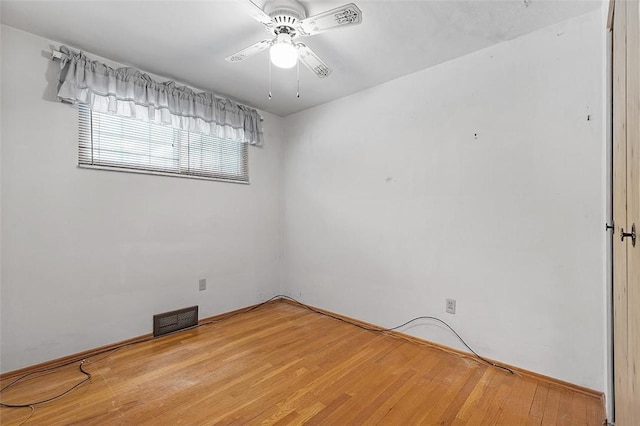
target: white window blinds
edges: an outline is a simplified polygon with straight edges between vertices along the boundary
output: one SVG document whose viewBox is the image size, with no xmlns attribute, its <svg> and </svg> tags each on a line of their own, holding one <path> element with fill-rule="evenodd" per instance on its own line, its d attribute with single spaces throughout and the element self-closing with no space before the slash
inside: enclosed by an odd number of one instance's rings
<svg viewBox="0 0 640 426">
<path fill-rule="evenodd" d="M 134 119 L 91 111 L 87 105 L 79 104 L 79 165 L 85 167 L 93 167 L 127 171 L 132 171 L 214 179 L 248 183 L 248 144 Z"/>
</svg>

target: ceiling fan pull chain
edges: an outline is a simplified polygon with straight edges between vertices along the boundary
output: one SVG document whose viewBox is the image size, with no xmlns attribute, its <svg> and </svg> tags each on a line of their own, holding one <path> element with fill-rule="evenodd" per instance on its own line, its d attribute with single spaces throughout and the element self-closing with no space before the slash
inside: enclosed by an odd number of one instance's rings
<svg viewBox="0 0 640 426">
<path fill-rule="evenodd" d="M 297 96 L 298 100 L 300 97 L 300 84 L 299 69 L 300 69 L 299 65 L 300 61 L 298 59 L 297 61 Z"/>
<path fill-rule="evenodd" d="M 272 98 L 272 82 L 271 73 L 272 69 L 271 60 L 268 61 L 269 67 L 269 73 L 268 71 L 269 79 L 269 87 L 268 100 L 271 100 Z"/>
</svg>

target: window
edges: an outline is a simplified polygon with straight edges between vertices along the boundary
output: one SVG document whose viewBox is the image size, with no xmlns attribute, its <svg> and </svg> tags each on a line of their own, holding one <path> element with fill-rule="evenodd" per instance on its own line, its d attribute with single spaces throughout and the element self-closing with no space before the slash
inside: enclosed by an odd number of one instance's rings
<svg viewBox="0 0 640 426">
<path fill-rule="evenodd" d="M 248 183 L 248 144 L 128 118 L 91 111 L 87 105 L 79 104 L 79 166 L 115 170 L 221 180 Z"/>
</svg>

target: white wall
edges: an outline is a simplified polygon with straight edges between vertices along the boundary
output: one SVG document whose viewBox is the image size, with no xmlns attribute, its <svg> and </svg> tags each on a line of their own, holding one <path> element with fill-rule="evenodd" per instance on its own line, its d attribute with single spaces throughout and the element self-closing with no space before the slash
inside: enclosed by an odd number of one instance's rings
<svg viewBox="0 0 640 426">
<path fill-rule="evenodd" d="M 480 354 L 601 391 L 606 383 L 605 240 L 602 234 L 605 212 L 603 137 L 605 133 L 603 43 L 600 12 L 593 13 L 283 119 L 265 113 L 266 147 L 250 149 L 251 186 L 215 182 L 77 169 L 77 110 L 54 101 L 56 65 L 46 57 L 54 42 L 2 26 L 1 237 L 1 371 L 6 371 L 150 332 L 152 314 L 193 304 L 199 304 L 203 317 L 257 302 L 281 289 L 305 302 L 381 325 L 394 325 L 421 314 L 440 316 L 457 329 Z M 462 349 L 450 334 L 435 324 L 421 323 L 403 331 Z M 444 298 L 457 298 L 457 315 L 444 314 Z M 197 280 L 206 276 L 210 289 L 198 293 Z"/>
<path fill-rule="evenodd" d="M 287 137 L 284 180 L 285 272 L 283 290 L 307 303 L 384 326 L 392 326 L 419 315 L 435 315 L 448 321 L 479 353 L 504 362 L 601 391 L 605 389 L 604 210 L 605 205 L 603 147 L 603 29 L 598 11 L 285 118 Z M 404 330 L 410 334 L 463 349 L 453 336 L 435 323 L 422 322 Z M 445 314 L 445 298 L 457 299 L 457 314 Z"/>
<path fill-rule="evenodd" d="M 151 332 L 152 314 L 197 304 L 202 318 L 255 303 L 278 292 L 281 279 L 281 215 L 282 119 L 265 113 L 265 148 L 249 147 L 251 185 L 91 170 L 77 168 L 77 109 L 55 101 L 56 64 L 46 57 L 55 43 L 3 25 L 2 30 L 2 211 L 2 287 L 1 292 L 2 372 Z M 198 278 L 208 279 L 208 290 L 198 292 Z"/>
</svg>

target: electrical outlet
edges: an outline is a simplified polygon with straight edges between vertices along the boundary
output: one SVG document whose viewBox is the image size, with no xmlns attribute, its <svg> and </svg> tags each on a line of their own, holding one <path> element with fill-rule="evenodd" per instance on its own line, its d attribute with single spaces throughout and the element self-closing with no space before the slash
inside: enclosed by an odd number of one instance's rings
<svg viewBox="0 0 640 426">
<path fill-rule="evenodd" d="M 446 299 L 446 312 L 451 314 L 455 314 L 456 310 L 456 300 L 452 299 Z"/>
<path fill-rule="evenodd" d="M 199 291 L 202 291 L 206 290 L 207 286 L 206 279 L 204 278 L 199 280 Z"/>
</svg>

